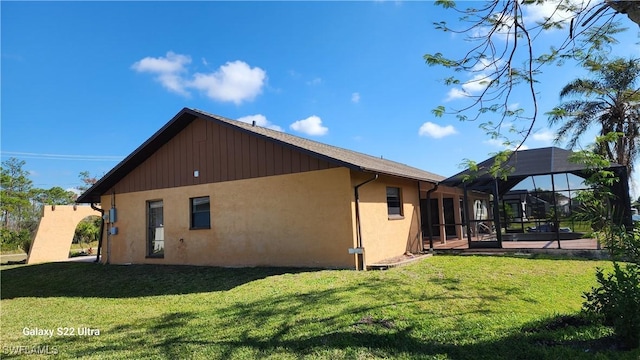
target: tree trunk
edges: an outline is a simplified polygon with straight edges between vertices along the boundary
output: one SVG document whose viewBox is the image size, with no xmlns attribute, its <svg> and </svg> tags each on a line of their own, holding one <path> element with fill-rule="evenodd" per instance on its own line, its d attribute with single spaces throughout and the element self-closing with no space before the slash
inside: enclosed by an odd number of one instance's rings
<svg viewBox="0 0 640 360">
<path fill-rule="evenodd" d="M 605 0 L 606 3 L 613 9 L 620 13 L 625 14 L 629 17 L 629 19 L 640 26 L 640 1 L 634 0 L 630 1 L 612 0 Z"/>
</svg>

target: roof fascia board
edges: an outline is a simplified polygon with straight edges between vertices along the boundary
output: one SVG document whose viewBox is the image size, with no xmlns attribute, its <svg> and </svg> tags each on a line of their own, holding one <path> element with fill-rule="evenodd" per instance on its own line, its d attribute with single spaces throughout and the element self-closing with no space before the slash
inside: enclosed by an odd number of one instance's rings
<svg viewBox="0 0 640 360">
<path fill-rule="evenodd" d="M 95 202 L 95 198 L 101 196 L 131 171 L 145 160 L 159 148 L 163 144 L 197 118 L 197 114 L 187 108 L 184 108 L 161 128 L 106 174 L 76 200 L 80 203 L 87 202 L 86 200 L 92 200 L 90 202 Z M 150 146 L 154 146 L 149 153 L 144 151 Z M 179 121 L 184 117 L 188 121 Z M 189 118 L 184 116 L 190 116 Z"/>
</svg>

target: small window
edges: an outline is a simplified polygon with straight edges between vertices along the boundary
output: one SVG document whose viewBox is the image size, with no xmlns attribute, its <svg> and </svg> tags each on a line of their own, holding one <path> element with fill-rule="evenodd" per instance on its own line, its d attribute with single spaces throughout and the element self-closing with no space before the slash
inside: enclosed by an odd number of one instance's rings
<svg viewBox="0 0 640 360">
<path fill-rule="evenodd" d="M 164 249 L 163 204 L 163 200 L 147 201 L 147 236 L 148 242 L 147 257 L 156 257 L 160 258 L 164 257 Z"/>
<path fill-rule="evenodd" d="M 199 197 L 190 199 L 191 211 L 191 220 L 190 229 L 210 229 L 210 200 L 208 196 L 206 197 Z"/>
<path fill-rule="evenodd" d="M 401 189 L 397 187 L 386 187 L 387 200 L 388 214 L 390 219 L 393 218 L 401 218 L 403 215 L 403 210 L 401 194 Z"/>
</svg>

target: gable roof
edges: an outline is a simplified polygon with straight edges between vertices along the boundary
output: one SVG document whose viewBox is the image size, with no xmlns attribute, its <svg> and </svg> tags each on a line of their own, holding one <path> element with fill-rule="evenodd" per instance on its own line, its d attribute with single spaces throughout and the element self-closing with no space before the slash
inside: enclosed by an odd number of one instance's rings
<svg viewBox="0 0 640 360">
<path fill-rule="evenodd" d="M 530 176 L 551 174 L 570 173 L 583 177 L 588 176 L 587 171 L 590 169 L 584 164 L 574 162 L 569 159 L 574 152 L 556 147 L 541 148 L 516 151 L 503 166 L 512 170 L 508 175 L 506 180 L 498 179 L 500 193 L 503 193 L 512 188 L 524 179 Z M 468 169 L 450 177 L 440 183 L 443 185 L 454 186 L 462 186 L 464 177 L 470 176 L 472 178 L 466 184 L 467 188 L 472 189 L 481 189 L 491 185 L 496 180 L 488 171 L 495 161 L 495 156 L 478 164 L 478 169 L 475 173 Z M 625 166 L 612 163 L 609 168 L 620 168 Z"/>
<path fill-rule="evenodd" d="M 329 162 L 355 170 L 389 175 L 416 180 L 431 182 L 438 182 L 445 179 L 445 177 L 425 171 L 400 163 L 333 146 L 274 130 L 207 113 L 198 109 L 183 108 L 180 112 L 134 151 L 111 170 L 77 199 L 77 203 L 99 203 L 101 196 L 114 186 L 129 173 L 146 160 L 163 145 L 198 118 L 219 123 L 253 135 L 275 142 Z"/>
</svg>

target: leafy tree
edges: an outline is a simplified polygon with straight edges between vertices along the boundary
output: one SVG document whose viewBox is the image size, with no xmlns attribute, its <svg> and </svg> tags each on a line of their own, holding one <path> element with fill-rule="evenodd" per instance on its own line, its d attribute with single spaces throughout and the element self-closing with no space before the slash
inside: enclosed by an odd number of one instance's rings
<svg viewBox="0 0 640 360">
<path fill-rule="evenodd" d="M 10 158 L 3 162 L 1 167 L 0 190 L 0 197 L 2 200 L 0 206 L 3 228 L 15 231 L 20 230 L 24 222 L 27 220 L 31 204 L 29 195 L 33 188 L 32 182 L 28 177 L 28 172 L 23 169 L 25 161 L 14 158 Z"/>
<path fill-rule="evenodd" d="M 596 148 L 597 152 L 609 160 L 626 166 L 630 175 L 633 169 L 633 164 L 640 150 L 640 88 L 637 84 L 640 79 L 640 59 L 616 59 L 603 64 L 589 63 L 589 70 L 594 74 L 594 79 L 577 79 L 564 86 L 560 93 L 561 99 L 575 96 L 575 99 L 564 102 L 549 112 L 549 121 L 550 125 L 561 124 L 555 140 L 559 142 L 569 136 L 568 146 L 574 148 L 582 136 L 586 131 L 594 127 L 599 127 L 601 137 L 610 133 L 619 134 L 608 141 L 599 142 Z"/>
<path fill-rule="evenodd" d="M 32 193 L 32 198 L 37 202 L 44 205 L 64 205 L 73 204 L 77 196 L 74 192 L 66 190 L 60 187 L 54 187 L 48 190 L 42 189 L 35 189 Z"/>
<path fill-rule="evenodd" d="M 86 243 L 90 243 L 98 240 L 100 233 L 101 218 L 98 216 L 91 216 L 81 221 L 76 228 L 74 236 L 74 242 L 81 244 Z"/>
<path fill-rule="evenodd" d="M 462 2 L 471 6 L 462 9 L 454 0 L 438 0 L 434 3 L 459 14 L 460 28 L 455 28 L 444 21 L 435 23 L 436 28 L 442 31 L 466 35 L 470 47 L 460 56 L 448 56 L 440 52 L 423 55 L 427 65 L 446 67 L 452 71 L 453 76 L 444 79 L 445 85 L 456 87 L 452 90 L 472 101 L 460 109 L 449 109 L 440 105 L 432 112 L 437 116 L 452 114 L 463 120 L 479 120 L 486 113 L 497 114 L 496 121 L 488 121 L 479 125 L 494 139 L 500 139 L 509 147 L 517 149 L 530 134 L 539 114 L 536 83 L 545 65 L 563 65 L 568 61 L 574 61 L 580 64 L 588 61 L 596 63 L 602 61 L 610 47 L 617 43 L 615 35 L 625 30 L 617 20 L 625 20 L 618 14 L 627 14 L 626 18 L 636 25 L 640 24 L 640 2 L 605 0 L 589 2 L 570 0 L 495 0 L 479 2 Z M 564 29 L 566 36 L 563 41 L 544 51 L 534 44 L 550 29 Z M 520 94 L 520 90 L 525 91 L 531 100 L 529 109 L 515 107 L 512 98 Z M 527 16 L 529 10 L 551 9 L 542 20 L 536 21 Z M 521 139 L 515 144 L 506 136 L 519 135 Z M 512 124 L 506 134 L 504 127 L 506 123 Z M 466 80 L 459 75 L 471 76 L 471 80 Z"/>
<path fill-rule="evenodd" d="M 2 162 L 0 177 L 0 246 L 2 250 L 10 250 L 21 248 L 27 251 L 39 221 L 43 205 L 62 205 L 74 203 L 76 196 L 75 192 L 67 191 L 60 187 L 54 187 L 50 189 L 42 189 L 34 188 L 32 182 L 29 178 L 29 172 L 23 168 L 27 162 L 14 158 L 10 158 Z M 87 171 L 80 174 L 84 187 L 92 179 Z"/>
<path fill-rule="evenodd" d="M 79 174 L 79 177 L 81 181 L 81 185 L 76 187 L 76 189 L 81 192 L 79 193 L 83 193 L 86 191 L 99 180 L 98 179 L 97 177 L 91 175 L 89 171 L 84 171 Z"/>
</svg>

